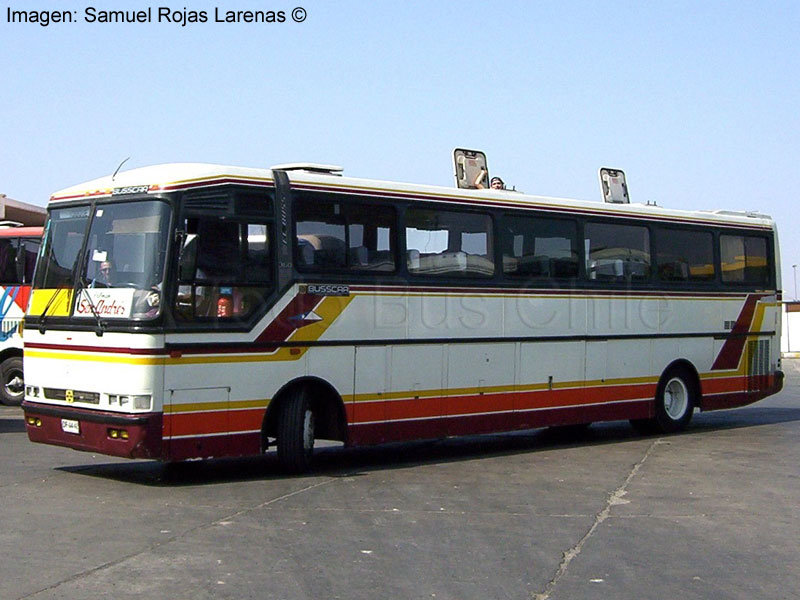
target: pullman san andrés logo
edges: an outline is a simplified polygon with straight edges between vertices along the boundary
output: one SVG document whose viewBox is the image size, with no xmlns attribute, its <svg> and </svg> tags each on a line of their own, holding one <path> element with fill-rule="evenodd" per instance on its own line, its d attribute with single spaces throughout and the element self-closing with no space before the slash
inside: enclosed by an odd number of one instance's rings
<svg viewBox="0 0 800 600">
<path fill-rule="evenodd" d="M 132 304 L 133 290 L 124 290 L 83 290 L 80 298 L 75 308 L 74 316 L 80 317 L 125 318 L 130 315 Z"/>
</svg>

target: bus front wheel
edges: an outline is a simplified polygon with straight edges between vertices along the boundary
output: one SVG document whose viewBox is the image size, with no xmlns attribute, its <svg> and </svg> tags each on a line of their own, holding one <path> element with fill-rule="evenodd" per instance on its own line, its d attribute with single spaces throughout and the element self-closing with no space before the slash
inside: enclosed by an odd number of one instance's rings
<svg viewBox="0 0 800 600">
<path fill-rule="evenodd" d="M 300 387 L 292 391 L 282 407 L 278 417 L 277 444 L 277 450 L 278 460 L 283 469 L 291 473 L 301 473 L 310 470 L 315 438 L 315 415 L 311 409 L 307 389 Z"/>
<path fill-rule="evenodd" d="M 0 374 L 2 378 L 2 386 L 0 389 L 0 403 L 10 406 L 19 406 L 23 400 L 24 394 L 23 363 L 21 357 L 16 356 L 12 356 L 3 361 L 0 365 Z"/>
<path fill-rule="evenodd" d="M 651 419 L 636 420 L 630 421 L 636 430 L 642 433 L 673 433 L 685 429 L 691 420 L 697 401 L 696 392 L 693 378 L 687 369 L 682 367 L 676 367 L 665 372 L 658 384 L 655 399 L 655 416 Z"/>
</svg>

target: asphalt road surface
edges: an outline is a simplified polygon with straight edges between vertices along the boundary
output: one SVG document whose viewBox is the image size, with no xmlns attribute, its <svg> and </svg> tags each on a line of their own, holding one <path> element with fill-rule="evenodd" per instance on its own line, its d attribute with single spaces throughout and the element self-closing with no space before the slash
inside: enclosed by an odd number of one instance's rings
<svg viewBox="0 0 800 600">
<path fill-rule="evenodd" d="M 581 434 L 547 430 L 357 450 L 323 449 L 314 474 L 294 478 L 281 475 L 274 457 L 189 463 L 172 468 L 146 461 L 129 461 L 28 443 L 19 409 L 0 409 L 0 599 L 168 598 L 173 599 L 531 599 L 796 599 L 800 592 L 800 364 L 785 360 L 789 380 L 782 394 L 745 408 L 696 415 L 688 432 L 672 436 L 639 437 L 626 423 L 597 424 Z"/>
</svg>

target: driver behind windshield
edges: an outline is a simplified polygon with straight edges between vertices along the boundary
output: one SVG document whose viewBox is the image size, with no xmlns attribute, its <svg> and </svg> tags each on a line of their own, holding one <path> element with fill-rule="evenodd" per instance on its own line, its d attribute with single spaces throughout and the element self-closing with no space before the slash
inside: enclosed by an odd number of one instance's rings
<svg viewBox="0 0 800 600">
<path fill-rule="evenodd" d="M 97 275 L 92 281 L 89 286 L 90 288 L 103 287 L 112 287 L 115 274 L 115 269 L 112 261 L 105 260 L 101 262 L 99 266 Z"/>
</svg>

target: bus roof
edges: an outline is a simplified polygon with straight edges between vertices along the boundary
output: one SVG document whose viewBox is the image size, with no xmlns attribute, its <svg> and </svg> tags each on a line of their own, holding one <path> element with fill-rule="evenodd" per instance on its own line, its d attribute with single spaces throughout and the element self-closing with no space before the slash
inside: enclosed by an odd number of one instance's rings
<svg viewBox="0 0 800 600">
<path fill-rule="evenodd" d="M 715 211 L 691 211 L 670 209 L 648 204 L 620 204 L 531 195 L 507 190 L 472 190 L 426 185 L 344 177 L 335 172 L 310 169 L 293 169 L 286 172 L 294 188 L 364 196 L 378 196 L 424 202 L 439 202 L 465 206 L 493 206 L 509 208 L 536 208 L 544 210 L 601 216 L 617 216 L 664 221 L 687 222 L 710 225 L 734 225 L 770 229 L 774 227 L 774 222 L 769 216 L 753 212 L 723 210 Z M 133 169 L 93 180 L 58 191 L 51 198 L 52 203 L 131 193 L 147 192 L 152 194 L 226 184 L 271 186 L 275 183 L 272 169 L 253 168 L 197 163 L 171 163 Z"/>
</svg>

